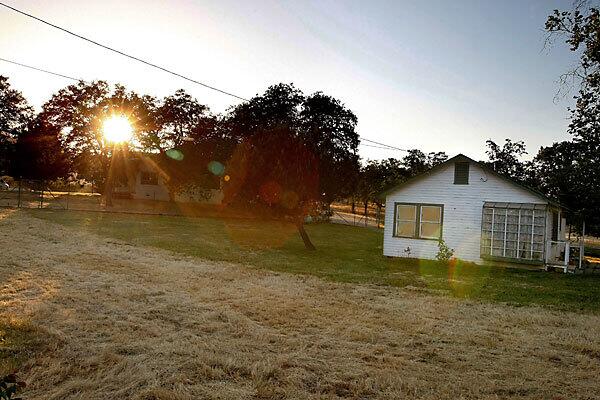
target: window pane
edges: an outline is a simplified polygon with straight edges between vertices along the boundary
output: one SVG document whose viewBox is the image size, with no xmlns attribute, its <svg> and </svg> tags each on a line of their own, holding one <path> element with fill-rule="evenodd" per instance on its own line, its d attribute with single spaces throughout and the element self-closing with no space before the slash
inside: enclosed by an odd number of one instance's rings
<svg viewBox="0 0 600 400">
<path fill-rule="evenodd" d="M 397 220 L 402 221 L 416 221 L 416 206 L 414 205 L 398 205 L 397 208 Z"/>
<path fill-rule="evenodd" d="M 425 222 L 440 222 L 441 220 L 441 208 L 437 206 L 422 206 L 421 209 L 421 220 Z"/>
<path fill-rule="evenodd" d="M 410 237 L 414 237 L 415 233 L 415 223 L 413 222 L 397 222 L 396 227 L 396 236 Z"/>
<path fill-rule="evenodd" d="M 441 229 L 441 224 L 437 223 L 422 222 L 420 228 L 420 237 L 425 238 L 434 238 L 436 239 L 440 237 Z"/>
</svg>

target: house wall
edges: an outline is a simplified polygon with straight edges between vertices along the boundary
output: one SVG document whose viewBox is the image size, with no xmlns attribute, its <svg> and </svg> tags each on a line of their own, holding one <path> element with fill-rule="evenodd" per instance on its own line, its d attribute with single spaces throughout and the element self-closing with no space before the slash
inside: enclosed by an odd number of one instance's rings
<svg viewBox="0 0 600 400">
<path fill-rule="evenodd" d="M 144 199 L 164 201 L 169 201 L 169 193 L 168 189 L 166 185 L 165 178 L 160 174 L 158 174 L 158 185 L 147 185 L 141 183 L 141 171 L 143 170 L 152 171 L 149 169 L 142 169 L 136 174 L 135 179 L 135 191 L 133 194 L 133 198 L 138 199 Z"/>
<path fill-rule="evenodd" d="M 450 163 L 429 175 L 403 186 L 386 197 L 386 208 L 384 238 L 384 256 L 407 257 L 406 248 L 410 248 L 410 257 L 415 258 L 434 259 L 438 251 L 438 243 L 434 240 L 429 240 L 393 237 L 394 221 L 394 206 L 395 202 L 444 204 L 442 236 L 447 245 L 455 250 L 455 257 L 465 260 L 479 263 L 483 261 L 480 256 L 480 244 L 482 212 L 484 201 L 546 204 L 547 202 L 534 194 L 510 183 L 483 170 L 476 164 L 470 163 L 468 185 L 454 185 L 454 163 Z"/>
<path fill-rule="evenodd" d="M 207 189 L 193 193 L 179 193 L 175 195 L 175 201 L 180 202 L 197 202 L 209 204 L 221 204 L 224 196 L 223 191 L 219 189 Z"/>
</svg>

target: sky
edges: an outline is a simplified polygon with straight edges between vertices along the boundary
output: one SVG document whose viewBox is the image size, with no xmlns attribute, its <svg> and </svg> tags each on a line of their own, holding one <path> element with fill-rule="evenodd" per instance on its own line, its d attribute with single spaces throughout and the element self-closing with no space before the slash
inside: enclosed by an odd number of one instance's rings
<svg viewBox="0 0 600 400">
<path fill-rule="evenodd" d="M 425 152 L 444 151 L 451 156 L 462 153 L 477 159 L 485 159 L 485 141 L 524 140 L 532 157 L 540 147 L 567 139 L 568 111 L 573 93 L 556 100 L 559 76 L 577 63 L 577 57 L 558 41 L 552 48 L 545 48 L 544 22 L 553 9 L 571 9 L 571 0 L 515 0 L 341 1 L 319 0 L 293 1 L 115 0 L 91 1 L 60 0 L 1 0 L 10 5 L 95 40 L 245 98 L 262 93 L 270 84 L 293 83 L 307 95 L 318 90 L 339 99 L 358 116 L 358 133 L 363 137 L 405 149 L 418 148 Z M 219 114 L 240 101 L 114 54 L 0 6 L 0 57 L 86 80 L 104 79 L 144 94 L 165 97 L 181 87 Z M 0 73 L 37 108 L 71 81 L 0 62 Z M 360 146 L 360 155 L 367 160 L 404 156 L 402 151 Z"/>
</svg>

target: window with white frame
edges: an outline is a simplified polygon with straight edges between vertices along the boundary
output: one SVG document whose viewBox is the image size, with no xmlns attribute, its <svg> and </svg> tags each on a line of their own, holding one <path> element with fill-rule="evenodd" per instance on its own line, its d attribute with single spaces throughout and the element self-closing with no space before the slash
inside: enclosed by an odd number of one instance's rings
<svg viewBox="0 0 600 400">
<path fill-rule="evenodd" d="M 400 237 L 437 240 L 441 239 L 443 219 L 443 205 L 403 203 L 396 203 L 395 216 L 394 236 Z"/>
<path fill-rule="evenodd" d="M 481 245 L 481 257 L 486 258 L 499 258 L 528 261 L 542 261 L 544 256 L 544 249 L 546 226 L 547 207 L 543 204 L 519 203 L 500 203 L 486 202 L 483 207 Z"/>
</svg>

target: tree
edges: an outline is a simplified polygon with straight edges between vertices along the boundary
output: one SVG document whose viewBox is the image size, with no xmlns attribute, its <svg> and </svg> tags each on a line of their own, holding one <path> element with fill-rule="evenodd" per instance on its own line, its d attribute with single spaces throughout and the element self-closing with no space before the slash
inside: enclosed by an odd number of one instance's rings
<svg viewBox="0 0 600 400">
<path fill-rule="evenodd" d="M 317 92 L 305 98 L 299 115 L 300 131 L 303 140 L 319 161 L 319 189 L 324 203 L 328 205 L 335 200 L 347 196 L 352 192 L 359 169 L 359 158 L 357 154 L 359 142 L 359 136 L 356 131 L 357 119 L 356 115 L 338 100 L 321 92 Z"/>
<path fill-rule="evenodd" d="M 114 150 L 126 150 L 127 146 L 115 147 L 108 143 L 103 134 L 103 122 L 108 118 L 114 115 L 122 115 L 127 117 L 134 130 L 134 134 L 139 138 L 144 133 L 155 131 L 159 128 L 156 121 L 156 100 L 149 96 L 140 96 L 133 92 L 127 91 L 123 85 L 115 85 L 112 89 L 105 81 L 99 81 L 88 83 L 81 81 L 76 84 L 70 85 L 56 93 L 43 107 L 39 117 L 43 124 L 49 128 L 59 130 L 62 148 L 75 172 L 102 185 L 108 178 Z M 110 204 L 110 189 L 106 201 Z"/>
<path fill-rule="evenodd" d="M 173 201 L 176 193 L 195 187 L 206 186 L 209 172 L 206 167 L 216 154 L 216 150 L 221 141 L 215 140 L 216 120 L 207 106 L 201 104 L 184 90 L 180 89 L 173 95 L 165 97 L 160 103 L 153 108 L 153 116 L 156 127 L 141 133 L 140 142 L 144 151 L 151 154 L 158 153 L 155 158 L 159 166 L 168 177 L 167 184 L 171 201 Z"/>
<path fill-rule="evenodd" d="M 410 172 L 404 165 L 403 161 L 393 158 L 389 158 L 382 161 L 370 160 L 362 166 L 361 170 L 359 183 L 357 187 L 357 196 L 363 203 L 366 212 L 369 202 L 376 203 L 379 207 L 383 206 L 381 195 L 384 191 L 405 180 L 410 176 Z"/>
<path fill-rule="evenodd" d="M 9 162 L 13 157 L 16 141 L 19 134 L 31 120 L 33 115 L 33 110 L 28 104 L 26 100 L 20 92 L 11 88 L 7 77 L 0 75 L 0 175 L 7 173 L 10 167 Z"/>
<path fill-rule="evenodd" d="M 70 166 L 60 142 L 60 130 L 53 126 L 48 125 L 44 120 L 37 119 L 29 123 L 29 127 L 20 133 L 16 142 L 15 149 L 15 158 L 12 167 L 11 175 L 29 179 L 42 180 L 54 180 L 68 175 L 70 171 Z"/>
<path fill-rule="evenodd" d="M 426 154 L 420 150 L 416 149 L 408 150 L 408 154 L 402 158 L 402 163 L 407 171 L 407 177 L 415 176 L 424 172 L 439 164 L 445 162 L 448 158 L 445 152 L 433 152 Z"/>
<path fill-rule="evenodd" d="M 226 196 L 231 202 L 233 197 L 238 201 L 248 203 L 262 202 L 276 215 L 294 219 L 307 248 L 314 248 L 303 227 L 304 218 L 320 202 L 327 203 L 340 196 L 351 191 L 351 180 L 358 170 L 356 116 L 338 100 L 319 92 L 307 97 L 291 84 L 279 84 L 270 87 L 263 93 L 229 110 L 222 123 L 223 136 L 231 139 L 238 145 L 226 168 L 232 179 L 227 185 Z"/>
<path fill-rule="evenodd" d="M 490 139 L 485 142 L 489 149 L 486 152 L 490 161 L 483 162 L 490 167 L 496 172 L 517 181 L 530 186 L 537 186 L 533 164 L 529 161 L 522 161 L 521 158 L 527 154 L 525 143 L 522 141 L 513 142 L 512 140 L 507 138 L 502 147 Z"/>
<path fill-rule="evenodd" d="M 545 27 L 550 39 L 563 38 L 573 52 L 577 52 L 580 58 L 578 66 L 564 75 L 579 83 L 579 92 L 576 97 L 576 107 L 570 110 L 571 118 L 568 130 L 573 139 L 572 143 L 555 144 L 540 151 L 538 162 L 545 168 L 551 168 L 557 176 L 569 176 L 572 180 L 570 185 L 577 190 L 578 194 L 572 194 L 555 179 L 549 179 L 546 175 L 544 184 L 547 190 L 561 196 L 568 206 L 590 221 L 588 225 L 590 231 L 600 235 L 600 222 L 595 211 L 600 207 L 600 155 L 598 151 L 600 146 L 600 10 L 596 7 L 590 7 L 591 2 L 578 1 L 573 10 L 565 11 L 556 10 L 547 19 Z M 568 79 L 563 78 L 563 83 Z"/>
<path fill-rule="evenodd" d="M 160 105 L 154 104 L 152 108 L 154 121 L 156 125 L 156 129 L 147 130 L 140 138 L 143 148 L 148 151 L 155 151 L 164 152 L 167 150 L 181 147 L 186 141 L 193 140 L 193 134 L 198 126 L 202 124 L 203 120 L 211 118 L 208 107 L 199 103 L 198 101 L 182 89 L 176 91 L 174 95 L 168 96 L 163 99 Z"/>
<path fill-rule="evenodd" d="M 285 84 L 282 83 L 268 87 L 264 94 L 255 96 L 250 100 L 230 109 L 228 114 L 225 119 L 224 125 L 228 132 L 228 136 L 240 143 L 245 139 L 253 136 L 258 133 L 268 130 L 283 127 L 287 127 L 295 136 L 299 125 L 299 113 L 304 97 L 303 93 L 291 84 Z"/>
<path fill-rule="evenodd" d="M 448 157 L 445 152 L 432 152 L 427 154 L 417 149 L 413 149 L 408 151 L 407 155 L 401 159 L 390 158 L 379 161 L 369 160 L 361 167 L 359 182 L 357 186 L 356 195 L 363 203 L 366 216 L 369 202 L 374 203 L 379 207 L 383 206 L 381 195 L 385 191 L 412 177 L 424 172 L 446 161 Z"/>
<path fill-rule="evenodd" d="M 318 160 L 306 145 L 294 133 L 289 127 L 277 127 L 256 134 L 237 147 L 227 166 L 227 173 L 230 179 L 224 187 L 225 203 L 240 202 L 255 208 L 265 205 L 271 215 L 281 218 L 291 218 L 295 224 L 305 245 L 306 249 L 311 250 L 315 248 L 304 228 L 304 217 L 312 211 L 318 198 Z"/>
</svg>

